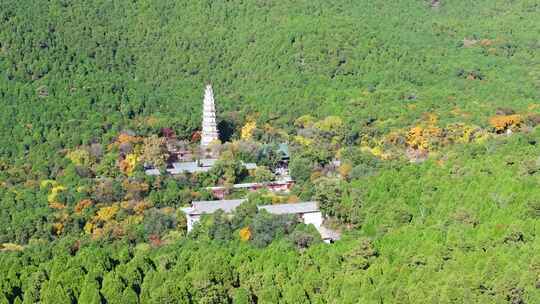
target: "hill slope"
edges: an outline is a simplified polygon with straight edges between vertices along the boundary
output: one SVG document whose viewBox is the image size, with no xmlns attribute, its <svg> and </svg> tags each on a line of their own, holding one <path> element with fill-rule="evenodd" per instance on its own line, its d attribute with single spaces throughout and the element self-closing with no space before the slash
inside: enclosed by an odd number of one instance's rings
<svg viewBox="0 0 540 304">
<path fill-rule="evenodd" d="M 540 303 L 540 201 L 540 5 L 535 0 L 440 1 L 438 8 L 423 0 L 313 0 L 149 1 L 65 0 L 35 1 L 0 0 L 0 203 L 0 303 Z M 214 168 L 205 174 L 154 177 L 144 175 L 144 163 L 165 163 L 165 141 L 198 148 L 196 131 L 200 125 L 204 83 L 213 83 L 222 130 L 233 133 Z M 262 191 L 248 195 L 248 200 L 233 216 L 207 215 L 189 236 L 181 208 L 194 200 L 212 199 L 206 187 L 269 179 L 277 161 L 276 145 L 288 141 L 291 154 L 290 171 L 296 183 L 290 194 L 278 195 Z M 333 245 L 322 244 L 318 232 L 294 219 L 257 213 L 255 205 L 317 199 L 330 227 L 342 231 L 342 239 Z M 241 162 L 258 162 L 261 170 L 247 173 Z M 246 193 L 232 192 L 230 198 L 245 197 Z"/>
<path fill-rule="evenodd" d="M 484 124 L 497 106 L 511 106 L 520 111 L 538 100 L 540 81 L 538 6 L 534 1 L 453 1 L 433 10 L 425 1 L 341 1 L 133 1 L 124 3 L 69 1 L 32 2 L 2 1 L 0 13 L 0 95 L 4 104 L 1 120 L 2 155 L 16 153 L 60 134 L 60 143 L 71 145 L 89 141 L 126 125 L 131 118 L 153 116 L 159 118 L 161 125 L 173 125 L 178 132 L 187 135 L 199 125 L 203 82 L 210 81 L 215 85 L 220 111 L 262 112 L 262 119 L 277 119 L 284 124 L 305 113 L 320 115 L 341 114 L 357 124 L 370 118 L 393 119 L 392 125 L 403 127 L 418 118 L 420 113 L 434 111 L 451 120 L 450 111 L 457 107 L 472 114 L 475 124 Z M 464 39 L 479 40 L 470 47 L 463 47 Z M 26 145 L 7 145 L 13 138 Z"/>
</svg>

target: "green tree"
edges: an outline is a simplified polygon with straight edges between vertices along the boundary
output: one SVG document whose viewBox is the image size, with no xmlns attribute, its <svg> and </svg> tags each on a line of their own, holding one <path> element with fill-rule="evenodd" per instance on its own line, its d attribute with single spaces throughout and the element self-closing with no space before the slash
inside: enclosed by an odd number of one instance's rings
<svg viewBox="0 0 540 304">
<path fill-rule="evenodd" d="M 40 301 L 43 303 L 72 303 L 73 300 L 66 290 L 60 285 L 49 281 L 44 283 L 42 289 L 41 288 Z"/>
<path fill-rule="evenodd" d="M 322 241 L 320 234 L 317 230 L 313 225 L 298 224 L 289 236 L 291 240 L 297 248 L 301 249 L 305 249 L 316 243 L 321 243 Z"/>
<path fill-rule="evenodd" d="M 78 298 L 78 303 L 85 304 L 99 304 L 103 301 L 102 300 L 99 290 L 100 291 L 99 285 L 95 280 L 87 278 L 85 281 L 80 294 Z"/>
<path fill-rule="evenodd" d="M 248 304 L 252 303 L 251 297 L 249 291 L 244 288 L 239 288 L 234 290 L 233 298 L 232 303 L 235 304 Z"/>
<path fill-rule="evenodd" d="M 124 297 L 123 292 L 125 287 L 120 278 L 114 271 L 106 273 L 103 279 L 101 293 L 104 299 L 109 303 L 123 303 Z"/>
<path fill-rule="evenodd" d="M 294 229 L 297 223 L 297 221 L 293 215 L 273 215 L 261 209 L 254 219 L 251 225 L 251 229 L 253 233 L 252 242 L 255 246 L 262 248 L 270 244 L 277 236 L 291 233 Z"/>
<path fill-rule="evenodd" d="M 290 162 L 289 167 L 290 173 L 292 178 L 295 180 L 299 182 L 303 182 L 308 181 L 311 175 L 312 170 L 312 166 L 310 160 L 299 157 L 293 157 Z"/>
<path fill-rule="evenodd" d="M 274 179 L 274 175 L 273 174 L 268 168 L 259 166 L 254 171 L 252 175 L 253 177 L 254 182 L 266 182 L 271 181 Z"/>
</svg>

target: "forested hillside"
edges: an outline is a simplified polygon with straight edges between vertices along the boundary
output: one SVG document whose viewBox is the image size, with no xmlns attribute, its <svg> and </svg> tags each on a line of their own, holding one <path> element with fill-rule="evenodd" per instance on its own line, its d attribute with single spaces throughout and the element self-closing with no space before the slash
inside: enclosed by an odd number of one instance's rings
<svg viewBox="0 0 540 304">
<path fill-rule="evenodd" d="M 538 64 L 538 3 L 534 1 L 444 1 L 439 9 L 433 9 L 424 1 L 95 1 L 6 1 L 1 4 L 1 95 L 5 103 L 2 113 L 2 143 L 10 143 L 14 138 L 25 145 L 2 145 L 3 153 L 19 153 L 54 137 L 61 144 L 74 145 L 86 142 L 150 116 L 155 117 L 162 126 L 173 125 L 178 132 L 193 130 L 199 126 L 201 89 L 206 80 L 215 85 L 221 111 L 261 112 L 261 119 L 276 119 L 285 125 L 302 114 L 312 113 L 321 116 L 339 114 L 356 124 L 374 118 L 384 121 L 385 126 L 404 126 L 418 118 L 421 112 L 436 111 L 452 121 L 451 109 L 457 108 L 469 113 L 474 123 L 484 123 L 497 106 L 512 106 L 521 111 L 538 100 L 540 76 Z M 479 40 L 477 44 L 465 48 L 464 42 L 468 40 Z"/>
<path fill-rule="evenodd" d="M 540 67 L 540 4 L 533 0 L 426 1 L 422 0 L 309 0 L 153 1 L 1 0 L 0 5 L 0 295 L 1 303 L 540 303 Z M 208 186 L 267 181 L 279 162 L 278 147 L 285 142 L 290 148 L 290 172 L 296 183 L 290 194 L 278 195 L 267 191 L 230 193 L 229 198 L 247 197 L 247 203 L 230 217 L 219 212 L 206 216 L 189 235 L 182 209 L 192 201 L 212 199 Z M 144 170 L 149 163 L 163 171 L 169 156 L 166 144 L 173 141 L 187 150 L 199 146 L 203 92 L 205 83 L 213 84 L 221 135 L 220 158 L 210 171 L 199 174 L 148 176 Z M 315 229 L 290 217 L 256 213 L 258 205 L 317 200 L 328 224 L 343 236 L 334 244 L 323 244 Z M 247 172 L 244 162 L 257 162 L 259 169 Z"/>
</svg>

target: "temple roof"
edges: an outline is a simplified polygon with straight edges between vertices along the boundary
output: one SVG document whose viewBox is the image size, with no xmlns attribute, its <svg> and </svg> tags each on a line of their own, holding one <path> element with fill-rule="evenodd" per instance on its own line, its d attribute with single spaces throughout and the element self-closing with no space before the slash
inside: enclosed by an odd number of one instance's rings
<svg viewBox="0 0 540 304">
<path fill-rule="evenodd" d="M 201 201 L 193 201 L 191 207 L 181 208 L 184 212 L 191 215 L 206 214 L 212 213 L 218 210 L 222 210 L 227 213 L 233 212 L 235 208 L 242 204 L 247 199 L 235 199 L 231 200 Z M 303 202 L 301 203 L 297 203 L 281 204 L 258 206 L 259 211 L 263 209 L 272 214 L 301 214 L 306 213 L 319 212 L 318 202 Z"/>
<path fill-rule="evenodd" d="M 172 168 L 165 169 L 167 172 L 173 175 L 181 174 L 186 172 L 191 173 L 207 172 L 214 166 L 218 159 L 212 158 L 207 158 L 205 159 L 201 159 L 197 162 L 198 161 L 182 162 L 176 162 L 172 163 Z M 149 169 L 144 171 L 148 175 L 153 175 L 155 176 L 160 175 L 160 171 L 157 169 Z M 249 170 L 255 169 L 258 166 L 254 163 L 243 163 L 244 167 Z"/>
<path fill-rule="evenodd" d="M 208 162 L 204 162 L 201 159 L 201 163 L 193 162 L 176 162 L 172 164 L 173 168 L 165 169 L 170 174 L 175 175 L 187 172 L 190 173 L 207 172 L 213 167 L 213 163 L 209 158 Z M 160 175 L 159 169 L 148 169 L 144 171 L 148 175 L 152 175 L 156 176 Z"/>
<path fill-rule="evenodd" d="M 218 210 L 222 210 L 226 213 L 231 213 L 237 207 L 243 203 L 246 199 L 237 199 L 235 200 L 230 200 L 208 201 L 196 201 L 192 202 L 192 207 L 185 208 L 181 209 L 186 213 L 191 215 L 206 214 L 214 213 Z"/>
<path fill-rule="evenodd" d="M 235 184 L 231 187 L 234 189 L 244 189 L 254 187 L 275 186 L 282 185 L 286 185 L 292 182 L 292 180 L 290 179 L 285 179 L 281 180 L 265 182 L 259 182 L 245 183 Z M 205 189 L 212 190 L 219 190 L 227 188 L 224 186 L 214 186 L 212 187 L 208 187 Z"/>
<path fill-rule="evenodd" d="M 298 203 L 280 204 L 260 206 L 258 208 L 259 210 L 263 209 L 267 211 L 272 214 L 299 214 L 306 213 L 319 212 L 318 202 L 304 202 L 302 203 Z"/>
<path fill-rule="evenodd" d="M 278 148 L 278 152 L 282 153 L 284 158 L 289 158 L 290 156 L 289 152 L 289 148 L 288 144 L 284 143 L 280 143 Z"/>
</svg>

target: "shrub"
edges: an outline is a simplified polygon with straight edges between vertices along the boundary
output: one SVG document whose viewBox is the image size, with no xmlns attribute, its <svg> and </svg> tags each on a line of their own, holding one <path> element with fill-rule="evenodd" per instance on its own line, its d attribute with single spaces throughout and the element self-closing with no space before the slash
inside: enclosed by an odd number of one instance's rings
<svg viewBox="0 0 540 304">
<path fill-rule="evenodd" d="M 298 249 L 304 249 L 309 247 L 314 244 L 322 242 L 320 235 L 316 228 L 312 225 L 298 224 L 295 229 L 291 234 L 289 238 L 295 244 Z"/>
<path fill-rule="evenodd" d="M 531 126 L 532 127 L 536 127 L 534 126 L 540 125 L 540 114 L 528 114 L 525 120 L 527 125 Z"/>
<path fill-rule="evenodd" d="M 252 241 L 255 246 L 260 247 L 265 247 L 273 241 L 279 235 L 289 234 L 295 227 L 298 222 L 294 215 L 273 215 L 263 210 L 261 210 L 254 219 L 251 228 L 253 235 Z"/>
<path fill-rule="evenodd" d="M 154 208 L 155 209 L 150 209 L 145 212 L 143 223 L 145 233 L 148 238 L 153 235 L 160 236 L 169 229 L 172 229 L 176 227 L 176 220 L 173 215 L 168 214 L 164 213 L 159 210 Z"/>
<path fill-rule="evenodd" d="M 304 158 L 294 158 L 290 161 L 290 165 L 289 167 L 291 176 L 294 180 L 302 182 L 308 181 L 311 175 L 312 167 L 311 162 L 308 160 Z"/>
</svg>

